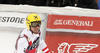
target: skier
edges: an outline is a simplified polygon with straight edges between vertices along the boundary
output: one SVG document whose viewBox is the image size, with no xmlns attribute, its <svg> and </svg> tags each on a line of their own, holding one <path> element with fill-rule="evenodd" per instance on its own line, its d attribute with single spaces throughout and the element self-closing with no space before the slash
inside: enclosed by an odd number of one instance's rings
<svg viewBox="0 0 100 53">
<path fill-rule="evenodd" d="M 38 14 L 34 13 L 31 13 L 31 15 L 30 13 L 26 19 L 26 21 L 27 29 L 25 29 L 21 32 L 19 37 L 18 38 L 16 43 L 16 47 L 14 48 L 16 48 L 15 53 L 37 53 L 37 49 L 39 48 L 40 49 L 45 53 L 49 53 L 49 50 L 46 44 L 42 38 L 41 37 L 41 33 L 40 29 L 41 25 L 42 24 L 41 19 Z"/>
</svg>

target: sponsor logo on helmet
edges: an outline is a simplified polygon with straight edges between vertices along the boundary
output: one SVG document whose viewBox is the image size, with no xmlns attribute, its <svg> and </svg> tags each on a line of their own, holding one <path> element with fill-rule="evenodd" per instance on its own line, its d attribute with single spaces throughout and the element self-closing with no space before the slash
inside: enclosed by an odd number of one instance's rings
<svg viewBox="0 0 100 53">
<path fill-rule="evenodd" d="M 37 18 L 39 17 L 35 16 L 34 15 L 35 19 L 39 19 Z"/>
</svg>

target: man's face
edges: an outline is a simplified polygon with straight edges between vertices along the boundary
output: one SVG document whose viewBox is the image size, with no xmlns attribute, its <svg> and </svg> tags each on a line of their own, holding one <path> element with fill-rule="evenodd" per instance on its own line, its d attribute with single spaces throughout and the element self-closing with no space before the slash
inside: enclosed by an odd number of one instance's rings
<svg viewBox="0 0 100 53">
<path fill-rule="evenodd" d="M 32 29 L 33 33 L 37 34 L 38 32 L 39 34 L 40 28 L 39 26 L 33 27 L 31 25 L 31 31 Z"/>
<path fill-rule="evenodd" d="M 34 21 L 36 22 L 31 22 L 31 31 L 36 34 L 40 31 L 41 21 Z"/>
</svg>

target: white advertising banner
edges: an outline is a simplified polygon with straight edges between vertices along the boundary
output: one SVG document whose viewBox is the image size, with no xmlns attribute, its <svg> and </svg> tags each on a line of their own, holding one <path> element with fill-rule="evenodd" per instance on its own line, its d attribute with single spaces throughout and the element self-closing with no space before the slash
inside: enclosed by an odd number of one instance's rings
<svg viewBox="0 0 100 53">
<path fill-rule="evenodd" d="M 25 18 L 26 18 L 28 14 L 22 13 L 10 12 L 0 12 L 0 28 L 1 26 L 4 27 L 12 27 L 21 28 L 25 28 Z"/>
<path fill-rule="evenodd" d="M 0 12 L 0 27 L 11 27 L 22 28 L 26 28 L 26 24 L 25 21 L 26 17 L 31 13 L 27 13 L 13 12 Z M 48 15 L 41 13 L 36 13 L 39 14 L 42 20 L 42 22 L 45 22 L 47 17 L 46 16 Z"/>
</svg>

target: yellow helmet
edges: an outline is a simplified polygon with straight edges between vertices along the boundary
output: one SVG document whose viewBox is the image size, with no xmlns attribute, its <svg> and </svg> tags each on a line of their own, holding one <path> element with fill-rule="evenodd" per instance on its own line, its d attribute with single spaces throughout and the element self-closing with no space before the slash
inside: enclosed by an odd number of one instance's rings
<svg viewBox="0 0 100 53">
<path fill-rule="evenodd" d="M 41 21 L 41 19 L 38 14 L 34 13 L 32 13 L 28 15 L 26 19 L 26 24 L 28 29 L 30 29 L 31 23 L 37 21 Z"/>
</svg>

